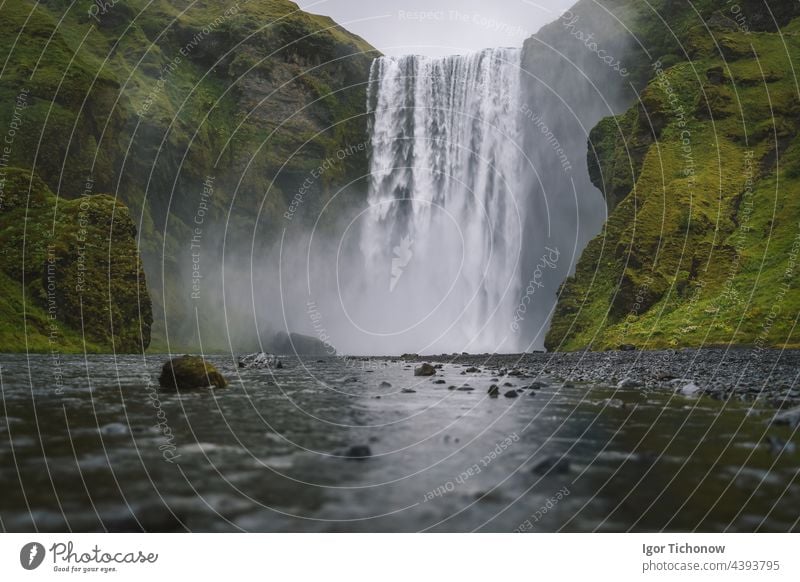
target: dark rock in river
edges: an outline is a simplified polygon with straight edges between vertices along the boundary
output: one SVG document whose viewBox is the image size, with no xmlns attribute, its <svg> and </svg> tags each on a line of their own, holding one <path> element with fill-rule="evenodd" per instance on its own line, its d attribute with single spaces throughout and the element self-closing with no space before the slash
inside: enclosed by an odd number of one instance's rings
<svg viewBox="0 0 800 582">
<path fill-rule="evenodd" d="M 423 363 L 420 367 L 415 368 L 414 373 L 415 376 L 432 376 L 436 374 L 436 370 L 431 364 L 427 363 Z"/>
<path fill-rule="evenodd" d="M 349 448 L 344 456 L 349 460 L 364 460 L 367 458 L 372 456 L 372 453 L 370 447 L 366 445 L 354 445 Z"/>
<path fill-rule="evenodd" d="M 499 388 L 496 384 L 492 384 L 489 389 L 487 394 L 491 397 L 496 398 L 498 397 L 500 392 Z"/>
<path fill-rule="evenodd" d="M 315 337 L 295 333 L 287 334 L 284 330 L 275 334 L 272 341 L 269 345 L 269 348 L 273 353 L 290 355 L 294 354 L 302 356 L 331 356 L 336 354 L 336 350 L 329 344 Z"/>
<path fill-rule="evenodd" d="M 246 355 L 241 357 L 238 362 L 238 367 L 248 369 L 262 369 L 281 368 L 282 366 L 281 362 L 275 355 L 262 352 Z"/>
<path fill-rule="evenodd" d="M 557 455 L 553 455 L 534 465 L 532 470 L 533 474 L 542 475 L 547 473 L 552 474 L 567 474 L 571 469 L 571 463 L 567 458 Z"/>
<path fill-rule="evenodd" d="M 464 371 L 467 373 L 480 373 L 480 369 L 476 367 L 469 367 Z"/>
<path fill-rule="evenodd" d="M 130 433 L 128 425 L 116 422 L 115 422 L 104 425 L 98 430 L 102 435 L 107 436 L 113 436 L 126 435 Z"/>
<path fill-rule="evenodd" d="M 510 390 L 506 392 L 505 392 L 504 396 L 507 398 L 514 398 L 518 397 L 518 392 L 515 390 Z"/>
<path fill-rule="evenodd" d="M 165 363 L 159 378 L 159 385 L 166 390 L 186 390 L 210 387 L 223 388 L 227 386 L 227 382 L 212 364 L 197 356 L 184 355 L 173 359 Z"/>
</svg>

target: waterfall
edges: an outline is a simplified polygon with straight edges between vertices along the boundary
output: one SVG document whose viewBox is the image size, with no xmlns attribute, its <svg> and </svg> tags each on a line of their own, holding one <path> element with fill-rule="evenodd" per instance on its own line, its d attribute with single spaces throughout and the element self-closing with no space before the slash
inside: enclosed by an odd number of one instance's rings
<svg viewBox="0 0 800 582">
<path fill-rule="evenodd" d="M 511 351 L 518 349 L 518 338 L 510 327 L 521 296 L 520 258 L 522 250 L 525 197 L 519 186 L 522 156 L 520 129 L 520 49 L 498 48 L 467 55 L 433 58 L 421 56 L 381 57 L 372 63 L 368 93 L 370 157 L 370 182 L 367 208 L 357 220 L 363 261 L 363 284 L 357 297 L 344 301 L 351 320 L 375 341 L 376 350 L 388 353 L 409 349 L 420 353 L 464 351 L 476 352 Z"/>
</svg>

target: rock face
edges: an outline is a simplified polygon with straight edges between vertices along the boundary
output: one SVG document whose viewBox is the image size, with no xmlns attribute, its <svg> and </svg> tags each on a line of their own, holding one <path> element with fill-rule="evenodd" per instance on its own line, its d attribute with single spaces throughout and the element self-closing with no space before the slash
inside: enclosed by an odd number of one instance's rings
<svg viewBox="0 0 800 582">
<path fill-rule="evenodd" d="M 238 360 L 238 364 L 239 368 L 252 369 L 279 369 L 283 367 L 281 362 L 276 355 L 261 352 L 256 353 L 243 356 Z"/>
<path fill-rule="evenodd" d="M 57 199 L 44 182 L 27 170 L 6 167 L 0 177 L 0 191 L 2 195 L 0 249 L 0 352 L 26 349 L 23 331 L 27 326 L 27 348 L 32 351 L 80 352 L 85 351 L 141 352 L 149 346 L 153 319 L 150 299 L 136 241 L 136 229 L 127 207 L 109 195 L 91 194 L 75 199 Z M 25 322 L 22 313 L 23 297 L 26 305 Z M 83 191 L 91 188 L 88 182 Z"/>
<path fill-rule="evenodd" d="M 336 351 L 331 345 L 326 343 L 315 337 L 294 333 L 288 334 L 282 331 L 275 335 L 270 345 L 270 349 L 277 354 L 289 355 L 296 354 L 300 356 L 329 356 L 336 355 Z"/>
<path fill-rule="evenodd" d="M 780 316 L 800 310 L 800 295 L 788 290 L 800 214 L 796 192 L 800 185 L 800 119 L 792 64 L 800 60 L 800 43 L 794 35 L 800 4 L 767 0 L 779 26 L 789 27 L 780 33 L 753 2 L 742 3 L 742 17 L 731 27 L 732 12 L 720 8 L 723 18 L 713 16 L 720 4 L 700 2 L 700 15 L 666 10 L 669 28 L 644 16 L 624 20 L 659 60 L 637 71 L 644 74 L 641 96 L 628 111 L 600 122 L 590 133 L 589 172 L 594 184 L 604 193 L 610 214 L 602 233 L 587 245 L 572 276 L 564 281 L 544 345 L 550 350 L 640 348 L 659 349 L 729 343 L 762 346 L 800 345 L 790 317 Z M 681 30 L 678 39 L 670 39 L 658 30 Z M 714 27 L 712 38 L 703 21 Z M 765 31 L 748 35 L 743 23 L 752 31 Z M 762 71 L 755 63 L 768 62 Z M 792 38 L 785 47 L 781 39 Z"/>
<path fill-rule="evenodd" d="M 218 371 L 214 365 L 197 356 L 184 355 L 173 359 L 165 363 L 159 378 L 159 385 L 166 390 L 181 391 L 211 387 L 222 388 L 227 387 L 227 381 Z"/>
</svg>

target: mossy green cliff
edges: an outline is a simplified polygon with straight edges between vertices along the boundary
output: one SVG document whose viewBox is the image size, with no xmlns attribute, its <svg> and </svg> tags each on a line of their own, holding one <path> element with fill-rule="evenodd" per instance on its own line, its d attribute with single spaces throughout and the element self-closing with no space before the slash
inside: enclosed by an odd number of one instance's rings
<svg viewBox="0 0 800 582">
<path fill-rule="evenodd" d="M 604 192 L 611 213 L 603 230 L 586 248 L 573 275 L 562 286 L 545 345 L 551 350 L 608 349 L 627 344 L 649 349 L 733 343 L 760 346 L 800 346 L 794 327 L 800 308 L 800 294 L 797 290 L 797 262 L 800 251 L 800 163 L 800 95 L 793 65 L 800 61 L 800 21 L 796 4 L 774 2 L 776 21 L 765 18 L 765 7 L 743 2 L 739 19 L 725 9 L 714 11 L 712 3 L 700 3 L 699 14 L 676 16 L 669 9 L 675 2 L 655 3 L 666 14 L 672 14 L 679 45 L 654 53 L 638 103 L 621 115 L 603 120 L 590 134 L 589 170 L 594 184 Z M 630 22 L 644 40 L 655 38 L 641 18 Z"/>
<path fill-rule="evenodd" d="M 95 192 L 108 192 L 130 209 L 153 301 L 155 346 L 164 348 L 167 325 L 173 346 L 194 347 L 195 305 L 191 302 L 193 243 L 201 239 L 205 278 L 220 264 L 221 249 L 250 248 L 254 238 L 266 248 L 279 238 L 297 190 L 320 162 L 344 148 L 365 142 L 365 91 L 373 49 L 361 39 L 343 30 L 329 18 L 307 14 L 286 0 L 192 1 L 134 0 L 112 3 L 8 0 L 0 6 L 0 60 L 5 63 L 0 76 L 0 134 L 14 124 L 16 134 L 5 160 L 6 165 L 31 169 L 62 201 L 77 199 L 90 178 Z M 308 189 L 292 226 L 315 216 L 331 195 L 331 184 L 341 185 L 366 174 L 366 156 L 346 156 Z M 17 112 L 13 105 L 22 94 L 28 106 Z M 200 309 L 200 317 L 220 308 L 217 303 Z M 0 350 L 25 349 L 20 345 L 2 342 Z M 339 197 L 357 199 L 357 186 Z M 226 345 L 223 335 L 215 332 L 219 347 Z M 14 314 L 14 307 L 5 303 L 1 309 Z"/>
</svg>

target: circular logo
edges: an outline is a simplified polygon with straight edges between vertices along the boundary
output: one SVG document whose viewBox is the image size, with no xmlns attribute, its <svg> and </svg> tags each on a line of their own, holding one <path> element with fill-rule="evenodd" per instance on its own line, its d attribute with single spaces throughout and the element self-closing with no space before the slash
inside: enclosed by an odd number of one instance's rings
<svg viewBox="0 0 800 582">
<path fill-rule="evenodd" d="M 27 570 L 32 570 L 41 565 L 45 557 L 45 549 L 42 544 L 35 542 L 30 542 L 23 546 L 20 552 L 20 562 L 23 568 Z"/>
</svg>

